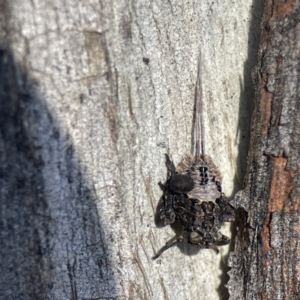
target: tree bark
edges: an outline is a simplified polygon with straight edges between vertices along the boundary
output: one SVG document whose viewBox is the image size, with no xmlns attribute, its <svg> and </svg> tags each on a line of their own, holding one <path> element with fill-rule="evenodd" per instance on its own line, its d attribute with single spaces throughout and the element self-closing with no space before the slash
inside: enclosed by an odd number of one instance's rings
<svg viewBox="0 0 300 300">
<path fill-rule="evenodd" d="M 300 236 L 300 191 L 299 187 L 300 111 L 299 87 L 300 41 L 300 1 L 273 1 L 267 0 L 263 20 L 257 72 L 257 87 L 255 101 L 255 108 L 252 118 L 250 148 L 248 159 L 248 168 L 244 189 L 237 194 L 233 202 L 239 212 L 237 236 L 235 240 L 235 251 L 230 256 L 230 279 L 229 283 L 230 299 L 284 299 L 295 300 L 300 298 L 300 250 L 299 246 Z"/>
<path fill-rule="evenodd" d="M 0 152 L 1 246 L 0 299 L 226 299 L 226 247 L 221 247 L 219 254 L 210 249 L 200 250 L 183 244 L 166 251 L 155 263 L 151 258 L 175 233 L 171 227 L 158 228 L 155 223 L 156 208 L 162 193 L 157 183 L 166 179 L 165 155 L 167 151 L 177 164 L 186 153 L 191 153 L 191 141 L 197 64 L 200 48 L 203 56 L 203 88 L 207 154 L 211 156 L 223 175 L 223 191 L 229 196 L 241 188 L 241 181 L 244 176 L 253 93 L 250 72 L 256 61 L 257 37 L 261 6 L 260 0 L 254 3 L 250 0 L 210 2 L 206 1 L 155 1 L 67 0 L 63 1 L 25 0 L 5 1 L 1 0 L 0 69 Z M 229 225 L 223 231 L 229 236 Z"/>
</svg>

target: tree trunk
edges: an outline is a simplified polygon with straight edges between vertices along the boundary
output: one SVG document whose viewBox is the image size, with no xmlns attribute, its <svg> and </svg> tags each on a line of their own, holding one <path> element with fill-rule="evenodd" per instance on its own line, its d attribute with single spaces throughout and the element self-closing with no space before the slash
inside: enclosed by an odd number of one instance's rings
<svg viewBox="0 0 300 300">
<path fill-rule="evenodd" d="M 239 208 L 238 227 L 234 253 L 230 255 L 231 277 L 229 283 L 230 299 L 269 299 L 275 300 L 284 299 L 295 300 L 300 298 L 300 197 L 299 181 L 300 117 L 299 81 L 300 51 L 300 6 L 299 1 L 273 1 L 267 0 L 265 5 L 257 72 L 257 87 L 255 101 L 255 108 L 252 119 L 250 147 L 248 159 L 248 168 L 244 189 L 235 196 L 234 203 L 235 207 Z"/>
<path fill-rule="evenodd" d="M 0 299 L 219 299 L 228 297 L 224 284 L 228 281 L 226 263 L 227 247 L 222 247 L 218 253 L 211 249 L 201 250 L 185 245 L 180 245 L 165 252 L 160 259 L 153 261 L 152 256 L 175 234 L 170 226 L 159 228 L 155 225 L 156 208 L 162 193 L 157 183 L 166 179 L 165 155 L 167 151 L 177 164 L 186 153 L 191 153 L 192 126 L 198 55 L 201 49 L 203 60 L 203 91 L 207 154 L 211 156 L 223 175 L 223 191 L 229 196 L 241 188 L 241 181 L 244 176 L 253 93 L 250 74 L 256 58 L 257 38 L 261 7 L 260 0 L 253 4 L 251 0 L 209 2 L 203 1 L 85 0 L 48 1 L 44 0 L 1 0 L 0 68 L 0 125 L 1 248 Z M 279 158 L 278 162 L 281 167 L 285 158 Z M 291 119 L 279 119 L 285 124 Z M 223 232 L 229 234 L 229 225 Z"/>
</svg>

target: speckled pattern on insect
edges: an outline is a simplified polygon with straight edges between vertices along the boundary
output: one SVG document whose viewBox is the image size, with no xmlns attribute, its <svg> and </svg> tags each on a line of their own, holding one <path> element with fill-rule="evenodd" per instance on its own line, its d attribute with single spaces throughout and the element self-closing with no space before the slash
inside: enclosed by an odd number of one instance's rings
<svg viewBox="0 0 300 300">
<path fill-rule="evenodd" d="M 200 248 L 207 248 L 229 244 L 230 239 L 219 232 L 222 223 L 233 221 L 235 216 L 233 207 L 229 204 L 224 193 L 222 193 L 222 178 L 220 173 L 210 157 L 205 155 L 204 140 L 204 131 L 202 105 L 201 62 L 201 55 L 199 59 L 198 76 L 196 87 L 195 118 L 195 155 L 186 155 L 176 169 L 168 154 L 166 154 L 166 164 L 168 172 L 167 179 L 165 184 L 159 183 L 163 193 L 163 200 L 159 212 L 160 219 L 164 225 L 173 224 L 177 219 L 183 226 L 183 231 L 166 244 L 152 259 L 157 259 L 164 251 L 182 241 L 184 241 Z"/>
</svg>

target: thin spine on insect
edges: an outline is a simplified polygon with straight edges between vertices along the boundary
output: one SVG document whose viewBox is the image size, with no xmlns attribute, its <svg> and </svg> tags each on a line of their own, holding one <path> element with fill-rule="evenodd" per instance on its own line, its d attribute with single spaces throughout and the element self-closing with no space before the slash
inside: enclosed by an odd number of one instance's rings
<svg viewBox="0 0 300 300">
<path fill-rule="evenodd" d="M 200 50 L 198 61 L 198 70 L 196 87 L 196 91 L 195 95 L 196 99 L 195 104 L 195 119 L 194 129 L 195 151 L 195 155 L 196 159 L 200 159 L 200 146 L 201 148 L 201 156 L 204 157 L 205 155 L 205 131 L 204 127 L 203 106 L 203 100 L 202 79 L 202 70 L 201 66 L 202 62 L 202 57 L 201 52 Z M 201 138 L 201 143 L 200 140 L 200 136 Z"/>
</svg>

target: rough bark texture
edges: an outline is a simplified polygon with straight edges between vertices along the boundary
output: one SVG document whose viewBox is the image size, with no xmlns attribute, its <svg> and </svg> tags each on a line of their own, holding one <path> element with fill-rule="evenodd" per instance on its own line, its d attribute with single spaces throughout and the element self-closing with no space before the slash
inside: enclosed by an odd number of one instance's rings
<svg viewBox="0 0 300 300">
<path fill-rule="evenodd" d="M 150 257 L 175 234 L 171 227 L 157 228 L 154 221 L 157 204 L 162 194 L 157 183 L 166 179 L 166 171 L 164 153 L 168 152 L 177 164 L 191 149 L 191 138 L 198 53 L 202 49 L 203 65 L 204 110 L 206 133 L 206 148 L 223 175 L 223 190 L 229 196 L 239 189 L 245 173 L 245 157 L 248 147 L 249 117 L 252 111 L 253 90 L 251 84 L 250 72 L 255 63 L 261 1 L 242 0 L 238 1 L 166 1 L 72 0 L 58 1 L 36 0 L 1 0 L 0 60 L 0 188 L 1 196 L 0 299 L 212 299 L 226 298 L 226 251 L 200 250 L 184 245 L 172 248 L 154 263 Z"/>
<path fill-rule="evenodd" d="M 299 170 L 300 156 L 300 86 L 299 82 L 300 74 L 300 1 L 266 1 L 263 22 L 257 72 L 257 91 L 255 101 L 255 108 L 252 119 L 250 147 L 248 159 L 248 168 L 244 189 L 236 195 L 233 203 L 239 209 L 238 230 L 235 242 L 235 252 L 230 255 L 231 277 L 229 283 L 230 299 L 264 299 L 277 300 L 286 299 L 293 300 L 299 299 L 300 295 L 300 176 Z"/>
</svg>

